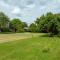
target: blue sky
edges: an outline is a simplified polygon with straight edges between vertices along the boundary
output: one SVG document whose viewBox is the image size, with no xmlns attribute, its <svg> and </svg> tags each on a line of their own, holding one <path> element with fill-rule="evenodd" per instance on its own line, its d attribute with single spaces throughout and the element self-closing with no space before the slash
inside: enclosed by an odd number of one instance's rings
<svg viewBox="0 0 60 60">
<path fill-rule="evenodd" d="M 29 23 L 33 22 L 35 20 L 37 20 L 35 19 L 43 14 L 48 13 L 46 12 L 60 13 L 60 0 L 0 0 L 0 11 L 2 11 L 6 13 L 10 18 L 20 18 L 21 20 L 26 22 Z"/>
</svg>

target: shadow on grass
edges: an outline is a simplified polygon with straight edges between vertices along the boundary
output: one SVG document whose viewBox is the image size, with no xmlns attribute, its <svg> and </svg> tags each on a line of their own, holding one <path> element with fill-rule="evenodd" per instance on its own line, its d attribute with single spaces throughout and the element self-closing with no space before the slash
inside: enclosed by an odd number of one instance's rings
<svg viewBox="0 0 60 60">
<path fill-rule="evenodd" d="M 41 37 L 59 37 L 60 39 L 60 34 L 55 35 L 47 33 L 40 36 Z"/>
<path fill-rule="evenodd" d="M 44 53 L 48 53 L 50 50 L 50 48 L 45 48 L 41 51 Z"/>
<path fill-rule="evenodd" d="M 40 36 L 43 37 L 52 37 L 54 36 L 47 33 Z"/>
<path fill-rule="evenodd" d="M 0 34 L 14 34 L 14 32 L 0 32 Z"/>
</svg>

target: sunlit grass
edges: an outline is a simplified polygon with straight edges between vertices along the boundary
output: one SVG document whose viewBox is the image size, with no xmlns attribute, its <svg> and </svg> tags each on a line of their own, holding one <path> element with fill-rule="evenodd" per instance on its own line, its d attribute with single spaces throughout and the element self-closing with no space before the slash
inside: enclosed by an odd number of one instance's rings
<svg viewBox="0 0 60 60">
<path fill-rule="evenodd" d="M 34 37 L 26 39 L 15 41 L 14 41 L 3 43 L 0 44 L 0 60 L 60 60 L 60 38 L 58 37 L 44 37 L 38 36 L 40 37 Z"/>
<path fill-rule="evenodd" d="M 0 34 L 0 43 L 11 41 L 19 40 L 29 38 L 35 37 L 40 35 L 42 34 L 36 33 L 13 33 L 9 34 Z"/>
</svg>

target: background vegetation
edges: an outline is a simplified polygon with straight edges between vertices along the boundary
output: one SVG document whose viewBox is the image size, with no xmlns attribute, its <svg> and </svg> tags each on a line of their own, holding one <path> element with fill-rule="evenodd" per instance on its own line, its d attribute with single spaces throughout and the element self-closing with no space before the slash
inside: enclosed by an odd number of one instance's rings
<svg viewBox="0 0 60 60">
<path fill-rule="evenodd" d="M 54 14 L 50 12 L 45 15 L 43 15 L 39 18 L 37 18 L 35 22 L 30 25 L 29 30 L 32 32 L 37 32 L 50 33 L 50 35 L 56 35 L 60 33 L 60 14 Z"/>
<path fill-rule="evenodd" d="M 54 14 L 50 12 L 45 15 L 40 16 L 42 17 L 37 18 L 35 22 L 34 22 L 28 26 L 29 25 L 25 22 L 22 22 L 20 19 L 16 18 L 15 18 L 11 20 L 10 20 L 8 16 L 7 16 L 2 12 L 0 12 L 0 32 L 37 32 L 50 33 L 50 35 L 56 35 L 60 33 L 60 14 Z"/>
<path fill-rule="evenodd" d="M 24 32 L 25 31 L 24 27 L 25 28 L 28 26 L 26 22 L 22 22 L 20 19 L 16 18 L 15 18 L 11 20 L 10 20 L 8 16 L 7 16 L 2 12 L 0 12 L 0 32 Z"/>
</svg>

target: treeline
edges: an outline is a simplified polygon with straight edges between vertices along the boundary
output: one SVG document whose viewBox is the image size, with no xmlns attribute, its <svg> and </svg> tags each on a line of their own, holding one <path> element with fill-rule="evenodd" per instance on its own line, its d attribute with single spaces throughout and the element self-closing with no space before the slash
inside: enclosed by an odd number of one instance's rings
<svg viewBox="0 0 60 60">
<path fill-rule="evenodd" d="M 35 32 L 47 33 L 54 34 L 55 35 L 60 33 L 60 14 L 54 14 L 50 12 L 44 15 L 43 15 L 35 20 L 36 21 L 28 26 L 29 25 L 25 22 L 22 22 L 20 19 L 16 18 L 15 18 L 11 20 L 10 21 L 9 17 L 2 12 L 0 12 L 0 32 L 33 32 L 37 33 Z"/>
<path fill-rule="evenodd" d="M 60 14 L 54 14 L 50 12 L 46 14 L 41 16 L 42 17 L 37 18 L 35 22 L 30 25 L 29 30 L 32 32 L 36 32 L 49 33 L 52 35 L 55 35 L 60 33 Z"/>
<path fill-rule="evenodd" d="M 27 27 L 28 27 L 27 23 L 25 22 L 23 22 L 19 19 L 15 18 L 11 20 L 10 21 L 9 17 L 2 12 L 0 12 L 0 32 L 25 32 Z"/>
</svg>

